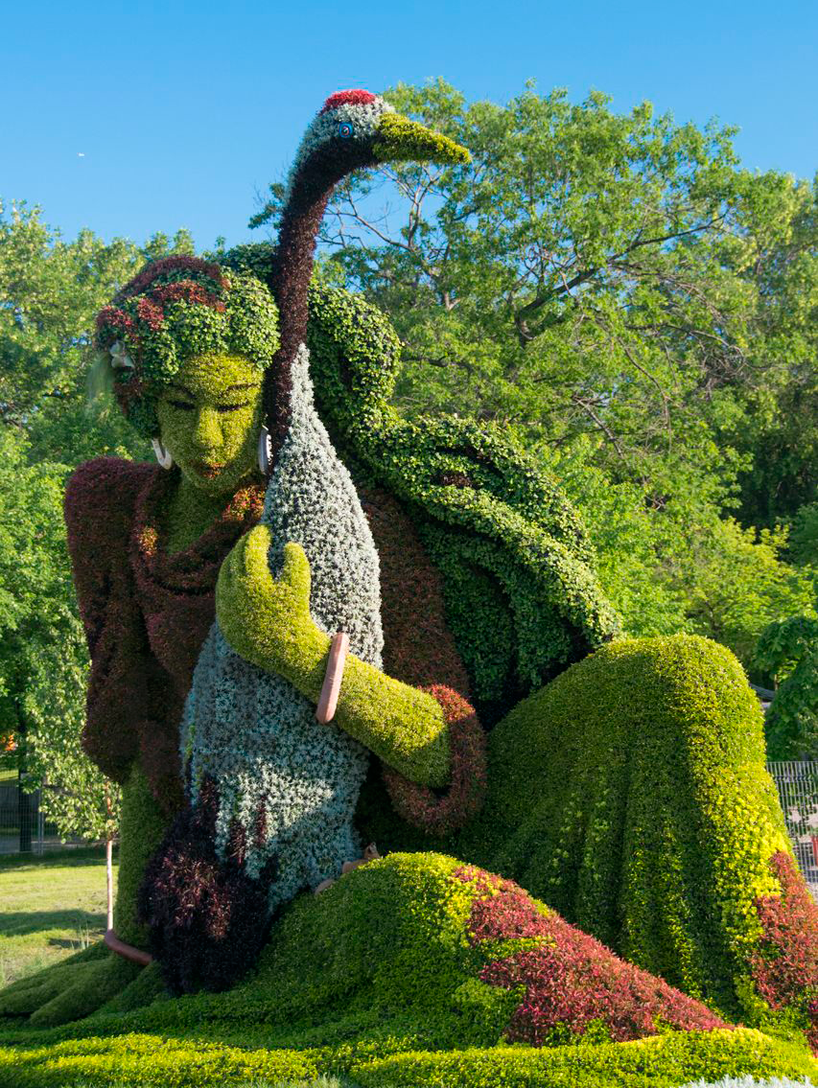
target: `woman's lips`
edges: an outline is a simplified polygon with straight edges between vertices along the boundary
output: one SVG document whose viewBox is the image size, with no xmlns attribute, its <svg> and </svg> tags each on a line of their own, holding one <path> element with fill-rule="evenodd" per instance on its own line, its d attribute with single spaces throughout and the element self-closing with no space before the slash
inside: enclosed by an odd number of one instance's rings
<svg viewBox="0 0 818 1088">
<path fill-rule="evenodd" d="M 224 465 L 204 462 L 194 462 L 192 466 L 196 473 L 204 477 L 211 479 L 216 477 L 224 467 Z"/>
</svg>

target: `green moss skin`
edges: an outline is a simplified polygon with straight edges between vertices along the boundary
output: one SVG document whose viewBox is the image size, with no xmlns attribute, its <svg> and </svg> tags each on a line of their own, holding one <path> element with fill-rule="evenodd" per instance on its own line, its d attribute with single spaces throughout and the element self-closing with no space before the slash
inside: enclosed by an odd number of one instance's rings
<svg viewBox="0 0 818 1088">
<path fill-rule="evenodd" d="M 147 862 L 158 846 L 168 826 L 168 820 L 162 814 L 151 791 L 147 780 L 139 765 L 135 763 L 128 782 L 123 788 L 122 814 L 120 824 L 120 843 L 117 891 L 114 913 L 114 929 L 121 940 L 138 947 L 146 947 L 147 930 L 137 922 L 136 896 Z"/>
<path fill-rule="evenodd" d="M 163 389 L 156 398 L 156 409 L 162 441 L 181 471 L 179 487 L 168 512 L 170 552 L 181 550 L 203 533 L 222 510 L 227 500 L 256 470 L 257 444 L 262 415 L 261 396 L 262 381 L 258 368 L 240 355 L 212 354 L 190 357 L 180 365 L 173 386 Z M 212 478 L 202 475 L 196 468 L 203 462 L 223 466 Z"/>
</svg>

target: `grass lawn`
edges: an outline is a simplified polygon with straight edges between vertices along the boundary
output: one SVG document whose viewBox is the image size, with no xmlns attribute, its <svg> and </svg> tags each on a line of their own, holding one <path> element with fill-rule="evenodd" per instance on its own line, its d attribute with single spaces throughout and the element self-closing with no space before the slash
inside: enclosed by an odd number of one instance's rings
<svg viewBox="0 0 818 1088">
<path fill-rule="evenodd" d="M 104 933 L 106 918 L 106 884 L 104 847 L 66 850 L 38 856 L 0 855 L 0 987 L 51 964 L 101 938 Z"/>
</svg>

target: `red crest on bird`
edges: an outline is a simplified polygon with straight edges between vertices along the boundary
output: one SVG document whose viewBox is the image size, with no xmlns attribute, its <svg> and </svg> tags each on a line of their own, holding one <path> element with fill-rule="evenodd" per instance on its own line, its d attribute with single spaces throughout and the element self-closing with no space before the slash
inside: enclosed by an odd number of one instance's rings
<svg viewBox="0 0 818 1088">
<path fill-rule="evenodd" d="M 325 101 L 319 113 L 323 113 L 345 104 L 358 105 L 368 104 L 374 101 L 377 96 L 371 92 L 361 89 L 349 89 L 336 92 L 329 96 Z"/>
</svg>

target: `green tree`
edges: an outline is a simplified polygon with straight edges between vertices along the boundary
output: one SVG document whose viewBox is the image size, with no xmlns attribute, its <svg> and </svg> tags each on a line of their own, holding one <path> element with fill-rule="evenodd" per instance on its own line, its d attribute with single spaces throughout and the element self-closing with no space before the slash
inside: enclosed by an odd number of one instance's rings
<svg viewBox="0 0 818 1088">
<path fill-rule="evenodd" d="M 793 531 L 791 535 L 791 550 L 794 561 L 800 564 L 808 563 L 818 567 L 818 502 L 807 504 L 799 508 L 794 520 Z"/>
<path fill-rule="evenodd" d="M 73 466 L 97 454 L 116 453 L 141 458 L 150 453 L 115 410 L 89 414 L 86 402 L 89 349 L 95 315 L 148 258 L 194 251 L 189 234 L 182 230 L 171 240 L 164 234 L 155 234 L 143 248 L 121 238 L 107 244 L 85 229 L 71 242 L 64 241 L 59 232 L 43 222 L 40 208 L 29 209 L 23 201 L 5 213 L 0 202 L 0 425 L 21 429 L 30 439 L 30 459 L 54 461 Z"/>
<path fill-rule="evenodd" d="M 742 235 L 723 253 L 725 262 L 753 289 L 754 306 L 748 322 L 749 344 L 748 354 L 754 379 L 734 389 L 743 411 L 720 433 L 720 438 L 751 457 L 749 467 L 740 474 L 741 492 L 740 516 L 744 523 L 772 527 L 779 521 L 791 523 L 802 506 L 818 501 L 818 210 L 818 174 L 811 186 L 788 175 L 770 173 L 746 180 L 741 205 Z"/>
<path fill-rule="evenodd" d="M 812 608 L 808 614 L 793 615 L 782 621 L 773 622 L 761 633 L 754 655 L 754 666 L 778 689 L 766 716 L 765 727 L 770 758 L 777 760 L 818 760 L 818 617 Z M 818 576 L 813 585 L 818 589 Z"/>
<path fill-rule="evenodd" d="M 28 441 L 16 428 L 0 427 L 0 733 L 16 735 L 17 757 L 27 791 L 42 787 L 42 809 L 64 836 L 104 837 L 112 824 L 105 801 L 106 781 L 80 749 L 87 672 L 87 652 L 71 583 L 62 510 L 66 466 L 47 462 L 27 463 Z M 115 786 L 110 791 L 114 820 L 118 812 L 119 791 Z"/>
<path fill-rule="evenodd" d="M 350 284 L 361 288 L 391 315 L 405 347 L 399 397 L 406 410 L 435 408 L 508 421 L 532 444 L 562 445 L 581 433 L 597 433 L 606 439 L 598 454 L 621 477 L 644 478 L 646 455 L 663 455 L 679 441 L 689 457 L 703 442 L 706 459 L 719 455 L 706 434 L 675 437 L 701 384 L 716 369 L 713 328 L 744 301 L 744 286 L 714 266 L 711 240 L 728 228 L 738 187 L 729 131 L 675 125 L 670 117 L 654 118 L 648 103 L 624 117 L 611 113 L 604 95 L 594 94 L 583 104 L 570 105 L 563 90 L 539 97 L 530 86 L 504 108 L 485 101 L 466 106 L 462 95 L 441 80 L 423 90 L 402 85 L 386 95 L 396 106 L 469 146 L 474 159 L 472 166 L 439 168 L 402 164 L 380 172 L 405 199 L 406 223 L 388 232 L 381 218 L 366 218 L 361 201 L 370 201 L 378 179 L 352 176 L 335 201 L 322 238 Z M 735 370 L 741 349 L 722 335 L 720 360 L 724 371 Z M 276 186 L 269 205 L 253 222 L 277 222 L 283 190 Z"/>
<path fill-rule="evenodd" d="M 546 465 L 582 513 L 597 551 L 600 580 L 612 601 L 626 619 L 628 633 L 637 636 L 670 634 L 681 631 L 705 635 L 730 647 L 749 668 L 753 663 L 753 651 L 760 633 L 772 621 L 801 612 L 812 614 L 814 567 L 795 568 L 783 560 L 788 541 L 787 529 L 766 530 L 744 529 L 734 518 L 720 516 L 717 505 L 697 492 L 690 502 L 690 492 L 677 477 L 675 494 L 667 499 L 660 510 L 646 505 L 642 488 L 634 481 L 613 482 L 594 462 L 593 446 L 602 440 L 589 437 L 573 443 L 570 450 L 552 454 Z"/>
</svg>

